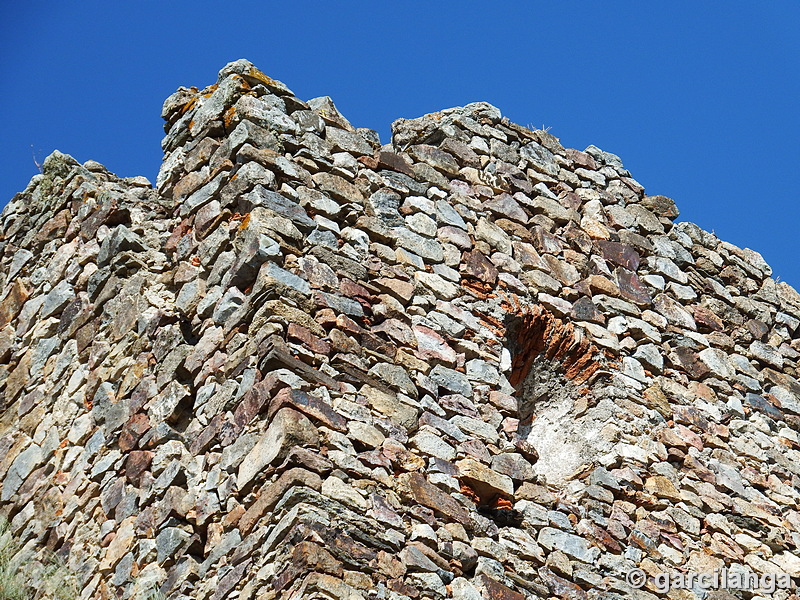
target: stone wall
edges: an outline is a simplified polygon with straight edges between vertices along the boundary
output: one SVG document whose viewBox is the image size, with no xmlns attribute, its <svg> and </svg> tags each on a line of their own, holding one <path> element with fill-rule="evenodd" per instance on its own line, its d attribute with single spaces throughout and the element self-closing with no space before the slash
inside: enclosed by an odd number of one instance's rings
<svg viewBox="0 0 800 600">
<path fill-rule="evenodd" d="M 327 97 L 304 102 L 245 60 L 223 68 L 216 84 L 202 90 L 182 88 L 164 102 L 164 161 L 154 188 L 145 178 L 120 179 L 92 160 L 82 165 L 58 151 L 2 213 L 0 333 L 0 508 L 32 561 L 54 551 L 77 577 L 83 598 L 139 598 L 155 586 L 171 599 L 399 599 L 664 598 L 653 579 L 638 591 L 626 582 L 626 572 L 708 572 L 724 567 L 799 577 L 800 389 L 797 370 L 800 294 L 776 279 L 758 253 L 733 246 L 691 224 L 673 222 L 679 213 L 670 198 L 646 195 L 617 157 L 591 146 L 584 151 L 563 148 L 554 136 L 511 123 L 489 104 L 477 103 L 394 123 L 391 143 L 382 146 L 375 131 L 354 128 Z M 687 589 L 668 597 L 704 597 Z"/>
</svg>

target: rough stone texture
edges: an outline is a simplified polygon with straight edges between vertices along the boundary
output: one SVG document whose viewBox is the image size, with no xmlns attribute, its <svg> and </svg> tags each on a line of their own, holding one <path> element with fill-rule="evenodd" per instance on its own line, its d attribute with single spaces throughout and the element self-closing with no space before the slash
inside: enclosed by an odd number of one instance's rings
<svg viewBox="0 0 800 600">
<path fill-rule="evenodd" d="M 659 595 L 652 581 L 638 592 L 625 583 L 627 569 L 642 568 L 651 578 L 662 571 L 744 567 L 755 572 L 800 572 L 800 381 L 800 294 L 770 277 L 771 270 L 756 252 L 737 248 L 689 223 L 673 223 L 679 212 L 670 198 L 646 195 L 617 157 L 591 146 L 584 152 L 563 148 L 555 137 L 511 123 L 489 104 L 478 103 L 394 123 L 391 143 L 381 146 L 374 132 L 352 126 L 327 97 L 304 102 L 245 60 L 223 68 L 216 84 L 202 90 L 182 88 L 164 102 L 164 161 L 154 187 L 143 178 L 120 179 L 98 164 L 55 153 L 2 213 L 0 280 L 0 508 L 27 552 L 52 549 L 76 575 L 84 598 L 136 598 L 150 581 L 171 599 L 361 598 L 652 598 Z"/>
</svg>

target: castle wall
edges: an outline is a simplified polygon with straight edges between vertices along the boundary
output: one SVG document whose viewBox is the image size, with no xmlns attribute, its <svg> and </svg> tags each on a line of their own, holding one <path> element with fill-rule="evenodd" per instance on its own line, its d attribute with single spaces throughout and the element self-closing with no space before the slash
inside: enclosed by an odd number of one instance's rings
<svg viewBox="0 0 800 600">
<path fill-rule="evenodd" d="M 77 579 L 83 598 L 137 598 L 155 586 L 172 599 L 338 598 L 663 598 L 653 579 L 639 591 L 626 582 L 626 572 L 708 572 L 725 567 L 800 577 L 798 329 L 800 298 L 754 251 L 740 249 L 689 223 L 675 223 L 679 211 L 668 197 L 647 195 L 615 155 L 592 148 L 565 149 L 553 135 L 512 124 L 488 103 L 478 103 L 394 123 L 391 143 L 382 146 L 374 131 L 354 128 L 326 97 L 304 102 L 244 60 L 225 66 L 215 86 L 180 90 L 164 102 L 164 162 L 154 187 L 145 178 L 118 178 L 93 161 L 83 165 L 58 152 L 3 211 L 0 274 L 0 509 L 27 553 L 41 560 L 43 547 L 60 557 Z M 669 597 L 699 598 L 689 590 Z"/>
</svg>

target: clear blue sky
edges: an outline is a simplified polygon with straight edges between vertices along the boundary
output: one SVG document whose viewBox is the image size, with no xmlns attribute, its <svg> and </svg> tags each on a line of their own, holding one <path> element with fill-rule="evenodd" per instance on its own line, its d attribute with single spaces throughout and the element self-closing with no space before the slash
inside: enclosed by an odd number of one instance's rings
<svg viewBox="0 0 800 600">
<path fill-rule="evenodd" d="M 648 193 L 673 196 L 682 212 L 681 219 L 695 222 L 729 242 L 760 251 L 780 278 L 800 288 L 798 179 L 800 158 L 800 1 L 757 2 L 483 2 L 383 3 L 347 2 L 53 2 L 0 0 L 0 113 L 4 118 L 0 156 L 0 202 L 4 205 L 36 173 L 31 146 L 39 161 L 56 147 L 82 161 L 93 158 L 121 176 L 144 175 L 154 181 L 161 159 L 161 103 L 180 85 L 208 86 L 225 63 L 244 57 L 289 86 L 302 99 L 329 94 L 353 124 L 377 129 L 386 143 L 391 121 L 478 100 L 490 101 L 516 123 L 549 127 L 565 146 L 581 149 L 592 143 L 619 156 Z"/>
</svg>

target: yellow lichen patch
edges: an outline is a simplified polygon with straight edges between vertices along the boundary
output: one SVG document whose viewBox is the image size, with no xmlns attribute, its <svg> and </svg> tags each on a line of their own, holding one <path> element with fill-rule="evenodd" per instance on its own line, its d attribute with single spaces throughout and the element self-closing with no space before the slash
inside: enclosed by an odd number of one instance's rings
<svg viewBox="0 0 800 600">
<path fill-rule="evenodd" d="M 250 213 L 247 213 L 242 220 L 242 222 L 239 227 L 240 230 L 246 229 L 248 225 L 250 220 Z"/>
<path fill-rule="evenodd" d="M 202 97 L 206 98 L 210 97 L 218 88 L 218 84 L 214 84 L 207 87 L 203 90 Z"/>
<path fill-rule="evenodd" d="M 197 99 L 193 98 L 187 102 L 181 109 L 181 114 L 184 114 L 193 107 L 195 106 Z"/>
<path fill-rule="evenodd" d="M 230 106 L 226 111 L 223 118 L 225 127 L 230 127 L 231 123 L 235 117 L 236 111 L 235 106 Z"/>
<path fill-rule="evenodd" d="M 260 81 L 269 86 L 275 85 L 275 81 L 256 68 L 252 67 L 249 72 L 249 76 Z"/>
</svg>

